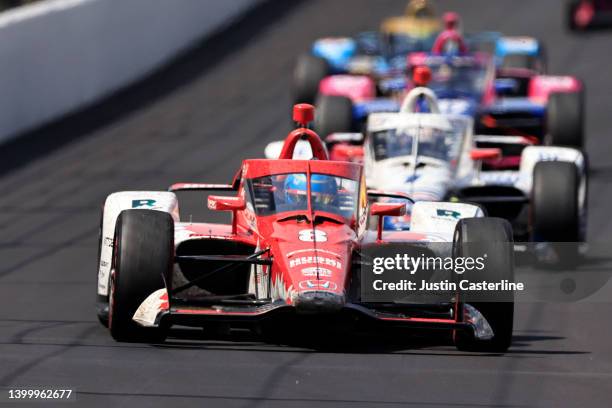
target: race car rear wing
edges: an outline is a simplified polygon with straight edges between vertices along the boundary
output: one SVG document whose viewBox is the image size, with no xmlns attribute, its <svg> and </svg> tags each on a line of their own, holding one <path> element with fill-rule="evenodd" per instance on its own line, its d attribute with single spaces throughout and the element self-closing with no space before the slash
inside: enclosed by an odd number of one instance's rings
<svg viewBox="0 0 612 408">
<path fill-rule="evenodd" d="M 406 200 L 414 204 L 415 200 L 405 193 L 401 192 L 391 192 L 376 190 L 369 189 L 367 192 L 368 199 L 373 200 L 380 198 L 384 198 L 401 199 Z"/>
<path fill-rule="evenodd" d="M 197 183 L 175 183 L 168 188 L 168 191 L 172 192 L 183 191 L 235 191 L 236 189 L 233 185 L 229 184 L 219 184 Z"/>
<path fill-rule="evenodd" d="M 513 145 L 517 145 L 528 146 L 536 144 L 536 140 L 532 138 L 524 136 L 500 135 L 480 135 L 476 134 L 478 135 L 474 135 L 474 141 L 478 144 L 490 144 Z"/>
<path fill-rule="evenodd" d="M 236 173 L 233 179 L 231 184 L 200 183 L 175 183 L 171 185 L 168 189 L 169 192 L 186 191 L 237 191 L 239 186 L 242 175 L 242 165 Z"/>
<path fill-rule="evenodd" d="M 534 145 L 538 143 L 534 138 L 523 136 L 495 135 L 474 135 L 475 146 L 480 149 L 484 149 L 493 148 L 498 149 L 501 153 L 501 157 L 490 160 L 484 162 L 483 170 L 494 170 L 517 169 L 520 165 L 521 155 L 524 148 Z"/>
</svg>

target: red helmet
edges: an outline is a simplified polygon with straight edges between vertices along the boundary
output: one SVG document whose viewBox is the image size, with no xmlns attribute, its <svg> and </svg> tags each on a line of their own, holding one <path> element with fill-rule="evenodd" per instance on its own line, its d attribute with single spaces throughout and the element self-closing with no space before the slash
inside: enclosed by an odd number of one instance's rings
<svg viewBox="0 0 612 408">
<path fill-rule="evenodd" d="M 443 17 L 444 25 L 445 23 L 445 28 L 448 30 L 452 30 L 456 29 L 460 21 L 460 19 L 459 15 L 455 12 L 446 12 Z"/>
<path fill-rule="evenodd" d="M 448 43 L 455 43 L 460 53 L 464 53 L 467 52 L 467 47 L 463 38 L 457 27 L 459 23 L 460 19 L 459 15 L 454 12 L 448 12 L 444 14 L 443 18 L 445 25 L 445 30 L 440 33 L 436 39 L 433 46 L 432 51 L 435 54 L 440 54 L 444 53 L 444 50 Z"/>
</svg>

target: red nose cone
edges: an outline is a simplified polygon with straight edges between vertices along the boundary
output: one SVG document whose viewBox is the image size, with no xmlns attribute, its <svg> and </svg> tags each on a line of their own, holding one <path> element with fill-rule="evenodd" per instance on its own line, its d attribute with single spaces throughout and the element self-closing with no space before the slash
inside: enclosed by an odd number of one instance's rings
<svg viewBox="0 0 612 408">
<path fill-rule="evenodd" d="M 429 67 L 425 66 L 418 66 L 414 68 L 413 75 L 413 82 L 415 86 L 426 86 L 431 80 L 431 71 Z"/>
<path fill-rule="evenodd" d="M 443 18 L 446 29 L 451 30 L 456 28 L 459 22 L 459 16 L 457 13 L 453 12 L 448 12 L 444 14 Z"/>
<path fill-rule="evenodd" d="M 313 105 L 307 104 L 295 104 L 293 110 L 293 120 L 302 126 L 305 127 L 314 120 L 314 111 L 315 109 Z"/>
</svg>

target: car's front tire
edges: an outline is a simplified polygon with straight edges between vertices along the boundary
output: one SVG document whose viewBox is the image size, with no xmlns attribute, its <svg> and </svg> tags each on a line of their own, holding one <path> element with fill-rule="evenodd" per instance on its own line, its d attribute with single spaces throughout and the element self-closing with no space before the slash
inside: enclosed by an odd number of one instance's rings
<svg viewBox="0 0 612 408">
<path fill-rule="evenodd" d="M 478 272 L 478 278 L 472 274 L 470 280 L 474 282 L 482 279 L 491 282 L 499 282 L 503 280 L 514 281 L 514 264 L 512 228 L 506 220 L 499 218 L 486 217 L 482 218 L 471 218 L 461 219 L 456 226 L 454 242 L 456 255 L 475 258 L 484 256 L 486 260 L 484 269 Z M 498 298 L 493 298 L 494 294 L 487 294 L 478 301 L 467 298 L 467 302 L 461 303 L 463 309 L 467 303 L 481 313 L 487 321 L 493 331 L 493 338 L 485 340 L 479 339 L 470 332 L 456 331 L 454 338 L 457 349 L 463 351 L 488 352 L 506 352 L 511 343 L 513 328 L 514 302 L 513 293 L 501 293 Z M 464 313 L 462 309 L 458 313 Z"/>
<path fill-rule="evenodd" d="M 163 275 L 173 266 L 174 248 L 174 225 L 172 217 L 168 213 L 152 210 L 129 209 L 121 212 L 116 223 L 114 243 L 113 268 L 110 285 L 108 326 L 112 337 L 118 341 L 130 341 L 155 342 L 163 340 L 164 334 L 163 329 L 144 329 L 132 320 L 133 316 L 140 304 L 153 292 L 164 287 Z"/>
</svg>

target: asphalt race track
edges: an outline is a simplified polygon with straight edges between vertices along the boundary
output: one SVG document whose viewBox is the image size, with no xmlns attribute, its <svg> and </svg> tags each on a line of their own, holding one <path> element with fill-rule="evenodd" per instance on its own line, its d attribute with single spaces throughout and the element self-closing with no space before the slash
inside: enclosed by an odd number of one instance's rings
<svg viewBox="0 0 612 408">
<path fill-rule="evenodd" d="M 315 0 L 311 1 L 273 1 L 252 12 L 232 30 L 225 31 L 148 80 L 94 108 L 35 133 L 0 150 L 0 317 L 0 386 L 75 388 L 79 405 L 125 407 L 131 406 L 324 407 L 444 407 L 609 406 L 612 387 L 612 284 L 608 283 L 597 296 L 600 301 L 575 304 L 518 304 L 513 345 L 506 355 L 459 354 L 452 345 L 415 341 L 404 344 L 354 344 L 350 339 L 327 349 L 270 345 L 246 335 L 199 337 L 199 332 L 171 339 L 164 345 L 117 344 L 97 322 L 94 310 L 98 216 L 104 197 L 112 191 L 135 189 L 164 189 L 174 181 L 228 182 L 243 157 L 260 157 L 267 142 L 284 137 L 289 128 L 290 97 L 288 91 L 294 57 L 319 35 L 348 34 L 375 27 L 382 17 L 403 12 L 404 0 Z M 566 33 L 559 0 L 509 1 L 438 1 L 440 8 L 460 11 L 466 28 L 536 36 L 547 42 L 551 72 L 575 74 L 586 80 L 588 92 L 588 152 L 592 168 L 589 231 L 591 242 L 612 242 L 612 140 L 608 125 L 612 111 L 612 80 L 610 76 L 612 31 L 575 36 Z M 205 198 L 197 194 L 185 196 L 182 215 L 196 214 Z M 606 258 L 596 267 L 606 268 Z"/>
</svg>

